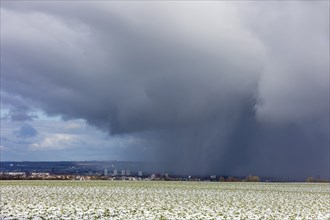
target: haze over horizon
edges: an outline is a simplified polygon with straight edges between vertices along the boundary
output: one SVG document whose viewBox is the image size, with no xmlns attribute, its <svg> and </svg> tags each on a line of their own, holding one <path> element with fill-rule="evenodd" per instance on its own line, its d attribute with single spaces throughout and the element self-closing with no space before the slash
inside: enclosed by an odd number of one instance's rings
<svg viewBox="0 0 330 220">
<path fill-rule="evenodd" d="M 27 161 L 118 160 L 159 161 L 160 166 L 166 162 L 166 169 L 182 174 L 191 173 L 227 173 L 231 175 L 255 175 L 289 177 L 319 176 L 330 179 L 329 113 L 329 1 L 308 1 L 268 2 L 246 1 L 232 2 L 222 1 L 199 2 L 99 1 L 88 2 L 64 1 L 1 1 L 1 161 Z"/>
</svg>

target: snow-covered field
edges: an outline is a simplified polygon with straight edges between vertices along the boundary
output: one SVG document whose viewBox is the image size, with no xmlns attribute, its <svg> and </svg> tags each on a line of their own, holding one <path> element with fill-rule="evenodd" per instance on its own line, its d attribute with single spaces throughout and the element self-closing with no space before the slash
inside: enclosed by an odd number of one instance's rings
<svg viewBox="0 0 330 220">
<path fill-rule="evenodd" d="M 261 219 L 308 219 L 330 219 L 330 184 L 297 183 L 239 183 L 193 182 L 115 181 L 1 181 L 0 219 L 101 219 Z"/>
</svg>

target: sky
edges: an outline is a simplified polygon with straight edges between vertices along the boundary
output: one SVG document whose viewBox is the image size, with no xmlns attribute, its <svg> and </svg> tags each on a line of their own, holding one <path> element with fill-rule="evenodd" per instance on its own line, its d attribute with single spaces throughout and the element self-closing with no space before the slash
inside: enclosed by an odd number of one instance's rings
<svg viewBox="0 0 330 220">
<path fill-rule="evenodd" d="M 1 161 L 121 160 L 154 161 L 173 173 L 190 174 L 257 175 L 283 177 L 295 177 L 319 176 L 329 179 L 330 171 L 329 120 L 329 1 L 239 1 L 235 2 L 223 1 L 155 1 L 92 1 L 1 1 Z"/>
</svg>

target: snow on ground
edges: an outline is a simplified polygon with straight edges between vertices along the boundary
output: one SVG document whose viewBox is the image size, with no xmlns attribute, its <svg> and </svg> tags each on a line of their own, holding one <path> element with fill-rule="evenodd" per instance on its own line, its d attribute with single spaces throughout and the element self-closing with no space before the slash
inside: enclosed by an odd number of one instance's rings
<svg viewBox="0 0 330 220">
<path fill-rule="evenodd" d="M 1 181 L 0 219 L 103 219 L 231 219 L 330 219 L 330 185 L 325 183 L 247 183 L 191 182 L 124 181 Z"/>
</svg>

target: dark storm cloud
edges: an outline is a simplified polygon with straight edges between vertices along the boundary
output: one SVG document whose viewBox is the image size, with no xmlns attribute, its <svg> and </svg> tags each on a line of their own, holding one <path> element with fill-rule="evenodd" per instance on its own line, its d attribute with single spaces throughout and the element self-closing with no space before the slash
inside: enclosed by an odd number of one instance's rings
<svg viewBox="0 0 330 220">
<path fill-rule="evenodd" d="M 194 173 L 199 174 L 208 172 L 245 175 L 252 173 L 267 175 L 328 175 L 329 127 L 329 65 L 329 43 L 328 2 L 306 3 L 302 2 L 267 4 L 259 3 L 191 2 L 123 3 L 109 2 L 81 3 L 59 2 L 5 2 L 2 6 L 1 57 L 2 87 L 9 94 L 15 94 L 33 102 L 33 107 L 42 109 L 50 115 L 61 115 L 64 119 L 81 118 L 113 135 L 133 134 L 146 140 L 145 147 L 154 154 L 153 159 L 168 162 L 167 168 L 182 173 Z M 305 162 L 308 157 L 315 162 Z"/>
</svg>

